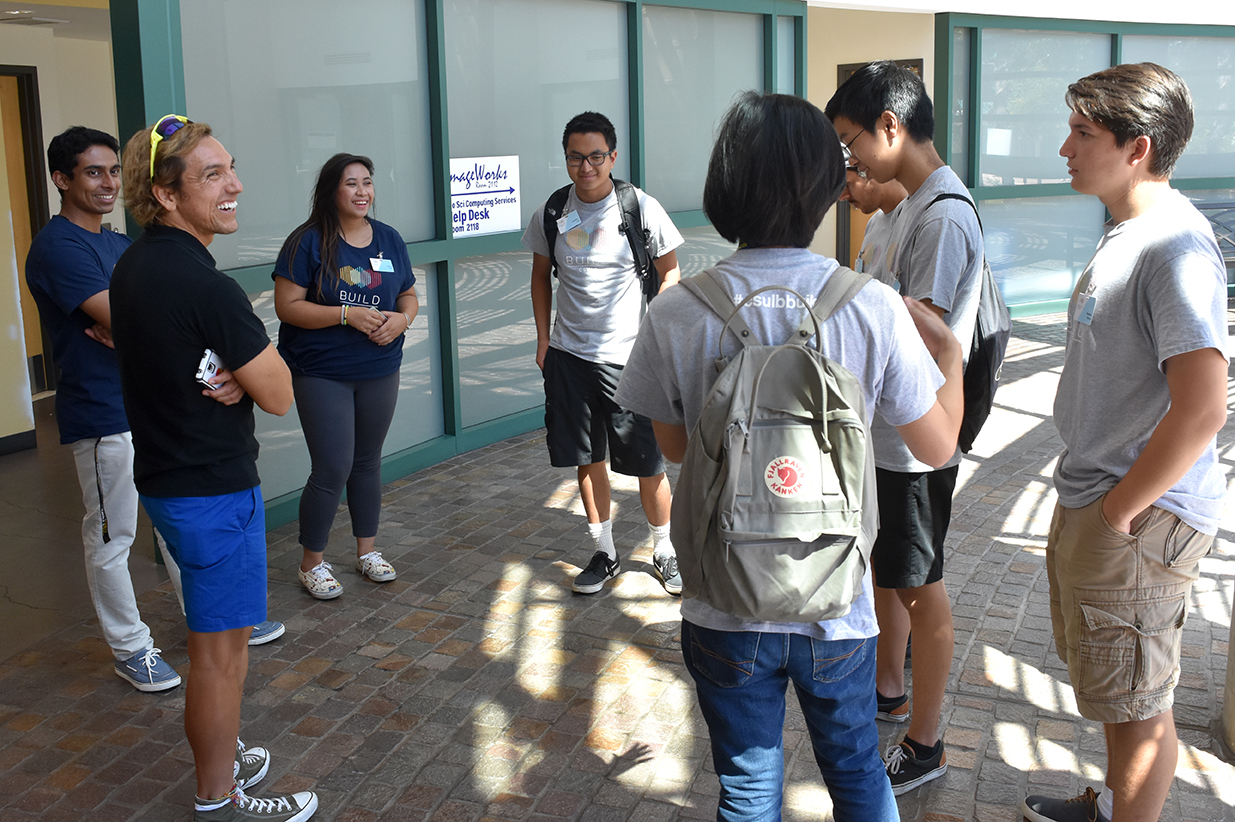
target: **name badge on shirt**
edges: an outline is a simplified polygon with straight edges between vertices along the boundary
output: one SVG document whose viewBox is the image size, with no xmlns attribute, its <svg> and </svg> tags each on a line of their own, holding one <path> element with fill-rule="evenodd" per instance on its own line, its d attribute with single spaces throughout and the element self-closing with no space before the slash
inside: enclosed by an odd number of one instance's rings
<svg viewBox="0 0 1235 822">
<path fill-rule="evenodd" d="M 1089 295 L 1082 309 L 1078 312 L 1077 321 L 1086 325 L 1090 325 L 1092 320 L 1096 304 L 1096 297 Z"/>
<path fill-rule="evenodd" d="M 581 220 L 577 212 L 573 210 L 557 220 L 559 234 L 564 234 L 580 224 Z"/>
<path fill-rule="evenodd" d="M 391 260 L 380 257 L 370 259 L 371 270 L 375 272 L 386 273 L 394 273 L 393 264 Z"/>
<path fill-rule="evenodd" d="M 858 257 L 855 262 L 854 270 L 858 273 L 862 273 L 864 266 L 864 260 L 860 257 Z"/>
</svg>

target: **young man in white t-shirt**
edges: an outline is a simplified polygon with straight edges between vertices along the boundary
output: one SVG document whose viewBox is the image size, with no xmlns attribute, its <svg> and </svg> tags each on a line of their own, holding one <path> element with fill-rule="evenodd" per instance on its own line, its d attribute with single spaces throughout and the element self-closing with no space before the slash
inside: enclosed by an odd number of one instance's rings
<svg viewBox="0 0 1235 822">
<path fill-rule="evenodd" d="M 640 498 L 653 539 L 653 567 L 669 594 L 680 594 L 682 585 L 669 532 L 671 493 L 650 421 L 618 406 L 612 399 L 640 323 L 643 295 L 633 252 L 625 235 L 619 231 L 623 216 L 611 174 L 617 157 L 616 131 L 606 116 L 587 111 L 571 119 L 562 135 L 567 169 L 573 185 L 557 221 L 558 233 L 551 253 L 545 232 L 543 203 L 534 212 L 521 241 L 533 254 L 531 295 L 537 332 L 536 362 L 545 376 L 547 445 L 554 467 L 576 467 L 580 493 L 595 549 L 590 560 L 571 585 L 576 594 L 594 594 L 621 571 L 610 518 L 610 484 L 606 463 L 606 451 L 614 471 L 639 478 Z M 658 202 L 636 188 L 642 224 L 648 232 L 651 255 L 663 289 L 679 281 L 679 270 L 675 250 L 684 240 Z M 557 312 L 552 321 L 554 295 L 553 274 L 557 274 Z"/>
<path fill-rule="evenodd" d="M 1172 706 L 1178 676 L 1182 631 L 1192 584 L 1219 526 L 1225 486 L 1214 439 L 1227 418 L 1226 271 L 1210 225 L 1185 197 L 1170 187 L 1169 177 L 1193 130 L 1190 90 L 1177 75 L 1155 64 L 1118 65 L 1075 82 L 1067 89 L 1070 134 L 1060 149 L 1076 192 L 1097 196 L 1111 214 L 1105 235 L 1078 282 L 1069 306 L 1067 348 L 1053 415 L 1065 447 L 1054 472 L 1058 498 L 1046 552 L 1052 620 L 1057 651 L 1066 664 L 1081 716 L 1104 724 L 1108 768 L 1102 790 L 1067 800 L 1032 795 L 1025 800 L 1024 815 L 1034 822 L 1151 822 L 1159 818 L 1173 778 L 1178 754 Z"/>
<path fill-rule="evenodd" d="M 943 775 L 948 767 L 939 727 L 954 645 L 952 613 L 943 578 L 944 548 L 961 453 L 959 449 L 939 468 L 917 460 L 895 429 L 877 419 L 872 427 L 880 512 L 880 532 L 872 553 L 880 631 L 877 683 L 880 720 L 911 723 L 903 741 L 887 750 L 886 769 L 897 796 Z M 969 196 L 966 188 L 934 150 L 934 110 L 920 78 L 910 70 L 885 60 L 864 66 L 839 88 L 825 109 L 848 153 L 850 165 L 881 183 L 900 182 L 908 196 L 898 207 L 889 240 L 887 281 L 897 286 L 902 295 L 920 300 L 945 321 L 968 356 L 976 319 L 984 250 L 980 227 L 972 203 L 939 197 L 945 195 Z M 907 639 L 913 629 L 912 694 L 906 694 L 904 668 Z"/>
</svg>

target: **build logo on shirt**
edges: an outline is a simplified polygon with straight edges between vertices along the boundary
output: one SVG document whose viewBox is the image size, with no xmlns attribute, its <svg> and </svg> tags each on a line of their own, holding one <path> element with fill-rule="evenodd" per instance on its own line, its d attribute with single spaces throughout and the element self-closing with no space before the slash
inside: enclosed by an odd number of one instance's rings
<svg viewBox="0 0 1235 822">
<path fill-rule="evenodd" d="M 380 287 L 382 281 L 380 272 L 371 271 L 367 269 L 345 266 L 340 269 L 339 277 L 343 282 L 356 287 L 365 287 L 371 289 Z"/>
<path fill-rule="evenodd" d="M 617 231 L 607 229 L 600 225 L 590 232 L 582 226 L 577 226 L 565 234 L 564 238 L 567 245 L 571 250 L 586 252 L 579 255 L 567 255 L 564 264 L 576 267 L 585 267 L 591 265 L 600 265 L 600 261 L 592 261 L 591 256 L 611 257 L 620 254 L 627 245 Z"/>
</svg>

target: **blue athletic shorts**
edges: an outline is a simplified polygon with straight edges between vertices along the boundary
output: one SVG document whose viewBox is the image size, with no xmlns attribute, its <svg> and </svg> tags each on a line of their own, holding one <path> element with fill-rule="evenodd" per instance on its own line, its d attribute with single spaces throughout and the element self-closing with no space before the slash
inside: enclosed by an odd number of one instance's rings
<svg viewBox="0 0 1235 822">
<path fill-rule="evenodd" d="M 162 498 L 141 495 L 142 503 L 155 526 L 163 536 L 174 559 L 180 568 L 187 622 L 190 630 L 201 633 L 217 632 L 253 626 L 267 619 L 267 573 L 264 505 L 259 485 L 251 489 L 222 496 Z"/>
</svg>

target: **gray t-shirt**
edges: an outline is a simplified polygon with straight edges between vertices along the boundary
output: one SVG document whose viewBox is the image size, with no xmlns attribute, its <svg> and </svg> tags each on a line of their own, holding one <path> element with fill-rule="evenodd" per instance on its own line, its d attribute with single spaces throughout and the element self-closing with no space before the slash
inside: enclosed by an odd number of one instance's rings
<svg viewBox="0 0 1235 822">
<path fill-rule="evenodd" d="M 556 312 L 549 345 L 588 361 L 624 365 L 639 327 L 643 302 L 642 292 L 629 242 L 619 230 L 621 213 L 615 190 L 598 203 L 584 203 L 577 198 L 572 185 L 563 213 L 573 226 L 568 230 L 559 232 L 554 253 L 559 266 L 556 293 Z M 680 246 L 684 240 L 658 201 L 636 188 L 643 224 L 649 232 L 653 258 L 658 258 Z M 523 246 L 535 254 L 550 257 L 543 226 L 544 202 L 536 208 L 522 238 Z"/>
<path fill-rule="evenodd" d="M 822 351 L 852 372 L 864 387 L 868 413 L 880 415 L 899 426 L 917 420 L 933 407 L 943 377 L 925 348 L 901 299 L 890 289 L 872 281 L 824 326 Z M 659 421 L 693 429 L 718 374 L 713 362 L 719 350 L 722 321 L 686 288 L 668 288 L 652 303 L 614 397 L 619 405 Z M 731 297 L 738 299 L 767 284 L 787 285 L 812 301 L 838 264 L 804 249 L 741 249 L 715 265 L 718 280 Z M 804 634 L 823 639 L 861 638 L 877 635 L 868 570 L 861 595 L 844 617 L 817 623 L 751 623 L 721 612 L 693 599 L 683 601 L 682 616 L 697 625 L 718 630 L 748 630 Z M 766 292 L 743 309 L 743 318 L 764 344 L 782 343 L 796 330 L 805 312 L 794 297 L 783 292 Z M 737 345 L 730 335 L 724 352 L 733 355 Z"/>
<path fill-rule="evenodd" d="M 871 214 L 866 224 L 862 245 L 858 259 L 858 270 L 881 282 L 895 287 L 891 274 L 888 253 L 894 219 L 899 209 L 899 205 L 890 214 L 879 210 Z"/>
<path fill-rule="evenodd" d="M 970 197 L 963 184 L 949 167 L 943 166 L 932 173 L 919 189 L 896 208 L 886 257 L 891 261 L 888 281 L 904 295 L 918 299 L 929 299 L 946 313 L 943 318 L 961 343 L 964 359 L 968 358 L 976 320 L 980 291 L 984 244 L 977 216 L 969 204 L 951 198 L 929 205 L 941 193 L 955 193 Z M 877 418 L 872 427 L 876 465 L 882 469 L 910 473 L 928 472 L 937 469 L 915 459 L 895 430 Z M 942 469 L 959 464 L 962 456 L 959 447 Z"/>
<path fill-rule="evenodd" d="M 1146 213 L 1109 228 L 1076 286 L 1069 308 L 1067 349 L 1054 408 L 1054 420 L 1066 448 L 1058 460 L 1054 479 L 1061 506 L 1077 509 L 1094 502 L 1126 475 L 1171 404 L 1162 363 L 1174 355 L 1212 347 L 1226 355 L 1226 272 L 1210 224 L 1182 194 L 1172 191 Z M 1198 461 L 1155 505 L 1173 513 L 1197 530 L 1213 536 L 1218 530 L 1226 484 L 1213 441 Z"/>
</svg>

